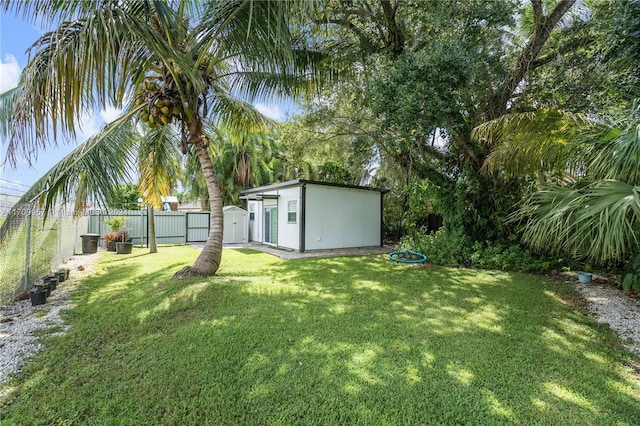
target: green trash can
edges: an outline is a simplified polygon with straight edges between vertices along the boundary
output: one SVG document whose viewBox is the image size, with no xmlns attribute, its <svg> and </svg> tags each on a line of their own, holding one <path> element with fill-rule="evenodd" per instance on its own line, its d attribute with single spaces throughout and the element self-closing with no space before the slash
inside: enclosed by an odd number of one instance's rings
<svg viewBox="0 0 640 426">
<path fill-rule="evenodd" d="M 80 236 L 82 240 L 82 254 L 91 254 L 97 252 L 98 243 L 100 236 L 99 234 L 84 234 Z"/>
</svg>

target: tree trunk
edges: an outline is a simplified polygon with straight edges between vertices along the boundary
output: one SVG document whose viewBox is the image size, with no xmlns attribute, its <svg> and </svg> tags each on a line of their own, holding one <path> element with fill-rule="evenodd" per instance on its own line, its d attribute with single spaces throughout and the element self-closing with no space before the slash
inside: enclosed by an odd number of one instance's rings
<svg viewBox="0 0 640 426">
<path fill-rule="evenodd" d="M 557 3 L 552 12 L 547 16 L 543 16 L 542 7 L 540 0 L 532 1 L 534 15 L 535 27 L 525 46 L 517 58 L 510 72 L 503 83 L 501 88 L 491 100 L 489 106 L 489 119 L 496 119 L 505 114 L 513 100 L 514 95 L 518 87 L 529 73 L 531 68 L 539 56 L 544 46 L 550 37 L 552 31 L 573 5 L 575 4 L 576 0 L 562 0 Z"/>
<path fill-rule="evenodd" d="M 149 253 L 157 253 L 157 244 L 156 237 L 155 222 L 154 209 L 153 205 L 149 204 L 147 205 L 148 221 L 148 225 L 149 233 L 148 237 L 149 241 Z"/>
<path fill-rule="evenodd" d="M 193 276 L 207 276 L 214 275 L 218 269 L 220 265 L 222 254 L 223 226 L 223 203 L 219 183 L 216 176 L 214 166 L 210 156 L 209 150 L 201 140 L 195 143 L 196 152 L 198 156 L 205 179 L 209 197 L 209 202 L 211 218 L 211 225 L 209 237 L 203 249 L 192 266 L 188 266 L 177 272 L 173 278 L 181 278 Z"/>
</svg>

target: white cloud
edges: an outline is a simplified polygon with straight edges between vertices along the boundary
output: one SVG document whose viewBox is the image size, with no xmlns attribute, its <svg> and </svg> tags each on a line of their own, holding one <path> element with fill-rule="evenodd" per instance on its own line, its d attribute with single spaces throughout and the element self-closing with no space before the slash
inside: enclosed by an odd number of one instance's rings
<svg viewBox="0 0 640 426">
<path fill-rule="evenodd" d="M 121 115 L 122 111 L 121 109 L 118 109 L 110 105 L 107 108 L 101 111 L 100 114 L 105 123 L 109 123 L 113 121 Z"/>
<path fill-rule="evenodd" d="M 278 105 L 272 107 L 261 103 L 254 104 L 254 106 L 258 111 L 267 117 L 277 121 L 282 121 L 284 118 L 284 114 Z"/>
<path fill-rule="evenodd" d="M 0 62 L 0 93 L 4 92 L 17 86 L 21 70 L 19 65 L 14 55 L 10 54 L 6 54 Z"/>
<path fill-rule="evenodd" d="M 89 138 L 100 130 L 102 123 L 94 115 L 84 114 L 76 124 L 76 139 L 78 142 L 82 142 Z"/>
<path fill-rule="evenodd" d="M 85 114 L 81 117 L 76 126 L 77 138 L 76 138 L 78 142 L 82 142 L 101 130 L 104 125 L 113 121 L 121 115 L 122 110 L 109 105 L 103 110 L 98 113 L 100 114 Z"/>
</svg>

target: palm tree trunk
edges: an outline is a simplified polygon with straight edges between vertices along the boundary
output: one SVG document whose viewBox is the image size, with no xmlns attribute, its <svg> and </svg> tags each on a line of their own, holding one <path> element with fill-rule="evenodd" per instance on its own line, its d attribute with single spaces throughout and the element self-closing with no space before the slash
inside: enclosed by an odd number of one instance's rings
<svg viewBox="0 0 640 426">
<path fill-rule="evenodd" d="M 155 222 L 154 209 L 153 205 L 149 204 L 147 206 L 147 212 L 149 232 L 148 238 L 149 246 L 149 253 L 157 253 L 157 244 L 156 237 Z"/>
<path fill-rule="evenodd" d="M 208 148 L 201 141 L 194 144 L 201 166 L 204 175 L 209 197 L 209 202 L 211 218 L 211 225 L 208 239 L 203 249 L 192 266 L 188 266 L 177 272 L 173 278 L 182 278 L 192 276 L 207 276 L 214 275 L 218 269 L 220 265 L 222 254 L 223 226 L 223 204 L 221 191 L 216 175 L 214 166 L 210 156 Z"/>
</svg>

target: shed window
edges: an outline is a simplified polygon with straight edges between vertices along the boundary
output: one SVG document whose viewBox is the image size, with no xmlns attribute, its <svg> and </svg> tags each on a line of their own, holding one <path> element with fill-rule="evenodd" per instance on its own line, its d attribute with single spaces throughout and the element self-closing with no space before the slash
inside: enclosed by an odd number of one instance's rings
<svg viewBox="0 0 640 426">
<path fill-rule="evenodd" d="M 290 200 L 292 201 L 288 201 L 288 223 L 296 223 L 297 221 L 297 200 Z"/>
</svg>

